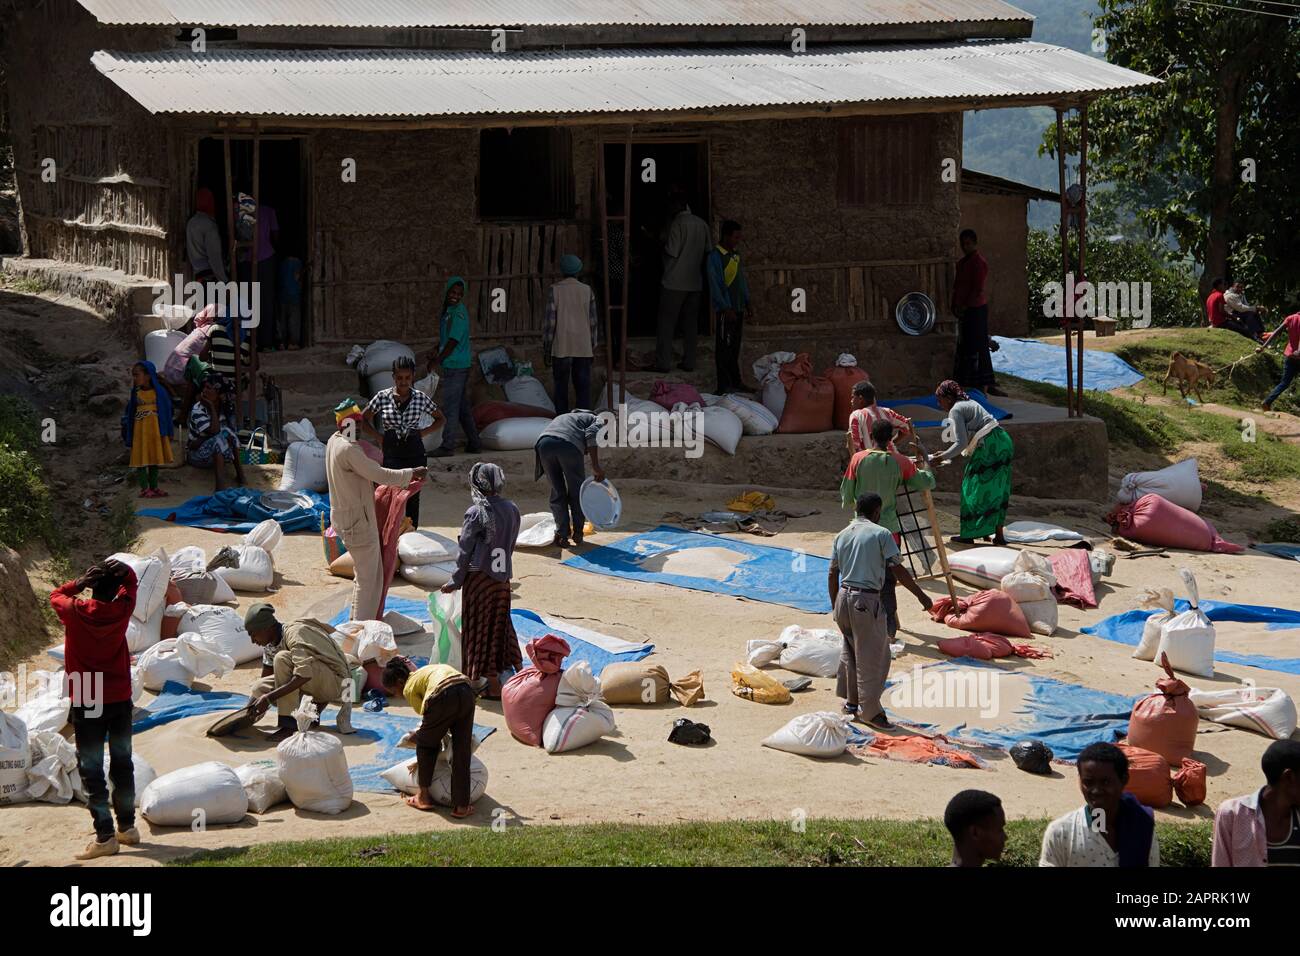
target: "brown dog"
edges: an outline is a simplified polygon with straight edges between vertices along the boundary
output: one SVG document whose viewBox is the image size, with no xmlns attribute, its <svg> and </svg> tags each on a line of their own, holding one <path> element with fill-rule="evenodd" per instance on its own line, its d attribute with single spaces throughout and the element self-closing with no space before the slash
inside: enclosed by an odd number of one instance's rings
<svg viewBox="0 0 1300 956">
<path fill-rule="evenodd" d="M 1203 385 L 1213 385 L 1215 380 L 1215 371 L 1208 365 L 1176 351 L 1171 356 L 1167 372 L 1162 384 L 1162 394 L 1166 394 L 1170 378 L 1174 379 L 1183 398 L 1187 397 L 1189 391 L 1194 391 L 1199 401 L 1205 403 L 1201 391 Z"/>
</svg>

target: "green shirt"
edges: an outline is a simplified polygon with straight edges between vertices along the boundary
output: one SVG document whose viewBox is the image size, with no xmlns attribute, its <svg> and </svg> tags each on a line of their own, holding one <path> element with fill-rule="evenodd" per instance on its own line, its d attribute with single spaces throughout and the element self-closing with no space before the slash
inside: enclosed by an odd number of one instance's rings
<svg viewBox="0 0 1300 956">
<path fill-rule="evenodd" d="M 872 590 L 880 590 L 885 582 L 886 564 L 898 564 L 900 559 L 898 548 L 889 530 L 864 518 L 855 519 L 836 536 L 832 548 L 831 565 L 839 569 L 841 583 Z"/>
<path fill-rule="evenodd" d="M 896 499 L 899 486 L 912 490 L 926 490 L 935 488 L 934 472 L 919 470 L 913 461 L 905 456 L 877 449 L 873 449 L 853 455 L 841 484 L 842 507 L 854 508 L 858 497 L 865 493 L 874 492 L 883 499 L 879 524 L 896 534 L 902 532 L 898 517 Z"/>
<path fill-rule="evenodd" d="M 442 363 L 442 367 L 447 370 L 465 370 L 471 367 L 470 327 L 468 311 L 462 302 L 447 309 L 441 318 L 440 325 L 440 347 L 445 347 L 448 342 L 453 339 L 458 343 Z"/>
</svg>

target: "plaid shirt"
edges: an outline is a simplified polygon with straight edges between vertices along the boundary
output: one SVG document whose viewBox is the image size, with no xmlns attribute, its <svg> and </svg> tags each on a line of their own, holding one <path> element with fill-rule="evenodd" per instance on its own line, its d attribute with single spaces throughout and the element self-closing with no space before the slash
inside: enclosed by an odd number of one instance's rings
<svg viewBox="0 0 1300 956">
<path fill-rule="evenodd" d="M 371 399 L 365 410 L 365 415 L 373 414 L 381 432 L 393 431 L 403 438 L 410 433 L 418 431 L 421 418 L 424 414 L 432 415 L 438 407 L 427 394 L 416 389 L 412 389 L 406 403 L 401 405 L 396 397 L 395 388 L 389 388 L 380 391 Z"/>
</svg>

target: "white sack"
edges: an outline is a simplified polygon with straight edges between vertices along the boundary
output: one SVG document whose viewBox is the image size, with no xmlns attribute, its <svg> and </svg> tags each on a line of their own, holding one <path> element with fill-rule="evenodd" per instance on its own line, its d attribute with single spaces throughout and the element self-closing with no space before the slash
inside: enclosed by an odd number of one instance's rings
<svg viewBox="0 0 1300 956">
<path fill-rule="evenodd" d="M 848 720 L 842 715 L 830 712 L 815 712 L 795 717 L 783 727 L 762 741 L 762 746 L 802 755 L 823 758 L 832 758 L 840 755 L 846 750 L 850 734 Z"/>
<path fill-rule="evenodd" d="M 1198 591 L 1195 579 L 1190 570 L 1183 568 L 1180 572 L 1188 592 L 1191 608 L 1187 611 L 1176 615 L 1162 625 L 1160 642 L 1155 656 L 1158 661 L 1163 653 L 1168 655 L 1169 664 L 1174 670 L 1204 677 L 1214 677 L 1214 651 L 1216 640 L 1216 632 L 1213 624 L 1199 608 Z"/>
<path fill-rule="evenodd" d="M 555 536 L 557 528 L 554 518 L 549 512 L 528 513 L 521 517 L 519 531 L 516 541 L 516 547 L 533 548 L 540 548 L 550 546 Z"/>
<path fill-rule="evenodd" d="M 986 546 L 959 551 L 948 551 L 949 563 L 953 576 L 980 589 L 997 589 L 1006 575 L 1012 572 L 1019 552 L 1011 548 Z"/>
<path fill-rule="evenodd" d="M 740 419 L 744 434 L 758 436 L 772 434 L 779 424 L 779 418 L 763 404 L 736 394 L 726 394 L 718 398 L 717 405 L 730 411 Z"/>
<path fill-rule="evenodd" d="M 554 415 L 556 410 L 553 401 L 544 384 L 532 376 L 527 375 L 516 377 L 504 383 L 503 387 L 508 402 L 545 409 Z"/>
<path fill-rule="evenodd" d="M 138 659 L 144 687 L 155 692 L 161 691 L 166 681 L 175 681 L 189 687 L 195 679 L 211 675 L 220 677 L 235 669 L 235 661 L 218 646 L 213 639 L 194 632 L 186 632 L 174 639 L 164 640 L 150 648 Z"/>
<path fill-rule="evenodd" d="M 741 419 L 733 412 L 719 405 L 703 408 L 703 425 L 704 437 L 729 455 L 734 455 L 744 431 Z"/>
<path fill-rule="evenodd" d="M 255 814 L 263 814 L 273 807 L 288 800 L 287 791 L 281 779 L 278 761 L 270 759 L 251 761 L 234 770 L 243 787 L 248 801 L 248 811 Z"/>
<path fill-rule="evenodd" d="M 506 418 L 490 424 L 480 431 L 480 438 L 484 448 L 494 450 L 521 450 L 533 448 L 542 433 L 551 423 L 551 419 L 529 417 L 527 418 Z"/>
<path fill-rule="evenodd" d="M 1051 585 L 1040 574 L 1030 571 L 1013 571 L 1003 577 L 999 588 L 1019 604 L 1055 600 Z"/>
<path fill-rule="evenodd" d="M 746 663 L 752 667 L 761 668 L 778 660 L 784 648 L 782 640 L 764 640 L 760 639 L 746 641 Z"/>
<path fill-rule="evenodd" d="M 146 621 L 142 622 L 134 617 L 130 618 L 127 625 L 126 636 L 129 654 L 138 654 L 157 644 L 160 639 L 162 620 L 164 609 L 159 609 Z"/>
<path fill-rule="evenodd" d="M 424 565 L 414 566 L 404 564 L 400 566 L 400 573 L 403 578 L 412 583 L 430 590 L 439 588 L 450 581 L 457 567 L 454 561 L 448 561 Z"/>
<path fill-rule="evenodd" d="M 0 806 L 28 801 L 29 773 L 31 758 L 27 727 L 21 719 L 12 714 L 0 711 Z"/>
<path fill-rule="evenodd" d="M 310 729 L 311 722 L 316 719 L 317 708 L 309 695 L 304 695 L 294 713 L 299 731 L 280 743 L 276 749 L 280 776 L 290 800 L 299 809 L 326 814 L 338 814 L 349 807 L 353 798 L 353 786 L 343 745 L 337 737 L 323 731 Z"/>
<path fill-rule="evenodd" d="M 1059 620 L 1059 611 L 1057 599 L 1054 596 L 1043 600 L 1020 602 L 1018 606 L 1025 617 L 1033 633 L 1051 637 L 1057 628 Z"/>
<path fill-rule="evenodd" d="M 458 545 L 455 540 L 432 531 L 417 530 L 403 534 L 398 539 L 398 557 L 400 562 L 406 565 L 417 566 L 453 560 L 458 556 Z"/>
<path fill-rule="evenodd" d="M 760 358 L 753 363 L 753 371 L 761 390 L 762 404 L 779 419 L 783 412 L 786 399 L 786 389 L 779 377 L 782 366 L 798 358 L 794 352 L 772 352 Z"/>
<path fill-rule="evenodd" d="M 438 805 L 451 806 L 451 767 L 448 748 L 444 747 L 437 759 L 430 786 L 430 795 Z M 418 791 L 417 773 L 413 768 L 417 762 L 412 759 L 397 763 L 379 775 L 394 788 L 405 795 L 415 795 Z M 488 780 L 488 769 L 478 757 L 471 755 L 470 764 L 470 802 L 475 803 L 485 792 Z"/>
<path fill-rule="evenodd" d="M 314 440 L 294 442 L 288 446 L 280 481 L 277 487 L 281 491 L 298 491 L 307 490 L 323 493 L 328 491 L 326 464 L 327 447 L 324 443 Z"/>
<path fill-rule="evenodd" d="M 152 331 L 146 334 L 144 338 L 145 350 L 145 359 L 153 363 L 158 372 L 162 370 L 168 359 L 178 345 L 186 339 L 186 334 L 177 330 L 165 329 Z"/>
<path fill-rule="evenodd" d="M 28 773 L 28 796 L 29 800 L 61 804 L 68 804 L 79 793 L 81 786 L 75 745 L 56 731 L 29 732 L 28 743 L 31 754 L 31 761 Z"/>
<path fill-rule="evenodd" d="M 71 700 L 64 695 L 63 673 L 38 670 L 28 676 L 29 686 L 38 688 L 34 694 L 29 694 L 25 703 L 14 711 L 14 716 L 24 723 L 29 736 L 40 733 L 61 731 L 68 723 L 71 704 Z"/>
<path fill-rule="evenodd" d="M 797 673 L 818 677 L 835 677 L 838 671 L 843 640 L 839 632 L 826 629 L 806 629 L 796 625 L 790 625 L 783 630 L 780 639 L 784 646 L 778 659 L 779 666 Z"/>
<path fill-rule="evenodd" d="M 445 425 L 423 436 L 422 441 L 426 453 L 431 453 L 435 451 L 441 446 Z M 417 426 L 421 431 L 433 425 L 433 418 L 431 414 L 425 413 L 418 418 Z"/>
<path fill-rule="evenodd" d="M 319 437 L 314 424 L 310 419 L 304 417 L 298 421 L 288 423 L 283 426 L 283 434 L 287 442 L 291 443 L 306 441 L 318 441 Z"/>
<path fill-rule="evenodd" d="M 1198 512 L 1202 502 L 1202 489 L 1199 474 L 1197 458 L 1190 458 L 1160 470 L 1130 473 L 1122 481 L 1116 500 L 1124 504 L 1133 503 L 1147 494 L 1156 494 L 1193 512 Z"/>
<path fill-rule="evenodd" d="M 363 663 L 374 660 L 382 665 L 398 653 L 393 627 L 383 621 L 366 620 L 364 621 L 349 621 L 339 624 L 332 635 L 339 644 L 344 654 L 353 656 Z"/>
<path fill-rule="evenodd" d="M 255 593 L 266 593 L 274 583 L 274 564 L 270 553 L 261 547 L 241 545 L 233 549 L 238 553 L 239 563 L 237 567 L 222 567 L 215 570 L 216 576 L 225 581 L 233 590 Z"/>
<path fill-rule="evenodd" d="M 600 681 L 592 672 L 588 662 L 580 661 L 562 672 L 556 695 L 556 706 L 543 722 L 542 743 L 549 754 L 574 750 L 590 744 L 617 728 L 613 711 L 600 697 Z"/>
<path fill-rule="evenodd" d="M 384 616 L 382 621 L 390 627 L 395 638 L 400 638 L 412 635 L 425 633 L 425 627 L 423 623 L 394 610 L 388 610 Z"/>
<path fill-rule="evenodd" d="M 448 664 L 459 671 L 462 666 L 461 626 L 462 622 L 462 589 L 449 593 L 437 592 L 430 608 L 432 620 L 430 629 L 434 635 L 429 656 L 429 663 Z"/>
<path fill-rule="evenodd" d="M 407 345 L 391 340 L 376 340 L 366 347 L 364 353 L 356 365 L 357 372 L 368 378 L 377 374 L 387 373 L 390 377 L 389 385 L 391 386 L 392 365 L 400 356 L 414 361 L 416 355 Z"/>
<path fill-rule="evenodd" d="M 1156 608 L 1155 612 L 1145 620 L 1141 641 L 1131 656 L 1137 659 L 1153 662 L 1156 658 L 1163 626 L 1173 618 L 1175 610 L 1175 596 L 1169 588 L 1146 588 L 1139 606 L 1146 608 Z"/>
<path fill-rule="evenodd" d="M 243 537 L 243 545 L 261 548 L 273 557 L 283 538 L 283 528 L 273 519 L 266 519 L 258 524 Z"/>
<path fill-rule="evenodd" d="M 140 806 L 143 793 L 148 786 L 157 776 L 156 772 L 143 756 L 133 750 L 132 757 L 134 801 L 136 808 Z M 115 788 L 110 772 L 111 766 L 111 756 L 105 752 L 103 772 L 110 797 Z M 89 802 L 79 771 L 74 782 L 75 798 L 84 803 Z"/>
<path fill-rule="evenodd" d="M 1297 728 L 1297 708 L 1292 698 L 1280 688 L 1245 686 L 1219 691 L 1203 691 L 1192 688 L 1188 697 L 1196 708 L 1200 718 L 1256 732 L 1275 739 L 1288 739 Z"/>
<path fill-rule="evenodd" d="M 239 777 L 231 767 L 216 761 L 209 761 L 178 769 L 158 777 L 145 788 L 139 803 L 142 816 L 156 826 L 190 827 L 199 822 L 206 826 L 239 823 L 247 813 L 248 800 Z"/>
<path fill-rule="evenodd" d="M 252 641 L 244 627 L 242 617 L 234 609 L 216 605 L 195 605 L 182 616 L 178 629 L 180 633 L 194 632 L 203 636 L 208 643 L 221 653 L 231 657 L 237 665 L 261 659 L 263 650 Z"/>
<path fill-rule="evenodd" d="M 151 555 L 142 556 L 120 551 L 109 558 L 130 566 L 137 577 L 137 594 L 132 616 L 142 622 L 146 622 L 163 606 L 167 586 L 170 579 L 169 569 L 170 560 L 165 551 L 160 548 Z"/>
</svg>

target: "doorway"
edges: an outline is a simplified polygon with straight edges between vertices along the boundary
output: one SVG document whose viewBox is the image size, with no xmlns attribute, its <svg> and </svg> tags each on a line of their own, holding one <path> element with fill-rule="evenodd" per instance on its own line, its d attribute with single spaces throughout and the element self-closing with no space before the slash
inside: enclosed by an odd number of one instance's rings
<svg viewBox="0 0 1300 956">
<path fill-rule="evenodd" d="M 621 238 L 624 227 L 628 236 L 627 305 L 628 338 L 654 337 L 663 264 L 662 247 L 670 220 L 668 211 L 669 197 L 681 192 L 693 212 L 712 225 L 709 191 L 708 142 L 702 139 L 634 139 L 631 144 L 631 161 L 627 183 L 624 175 L 627 144 L 619 141 L 603 143 L 602 158 L 604 170 L 604 214 L 610 234 L 611 259 L 620 258 Z M 612 316 L 616 340 L 621 326 L 622 261 L 606 263 L 610 273 L 610 303 L 615 309 Z M 700 332 L 709 332 L 708 305 L 703 305 L 698 319 Z M 631 202 L 625 212 L 625 191 Z"/>
<path fill-rule="evenodd" d="M 299 345 L 311 344 L 310 292 L 308 288 L 310 225 L 306 140 L 299 137 L 263 136 L 258 139 L 258 205 L 274 209 L 277 228 L 272 243 L 275 302 L 269 304 L 278 310 L 278 301 L 291 291 L 293 280 L 288 271 L 296 272 L 301 318 Z M 215 197 L 216 221 L 222 237 L 223 249 L 229 249 L 229 219 L 226 212 L 231 201 L 227 194 L 224 143 L 221 137 L 204 137 L 197 142 L 192 195 L 201 187 L 209 188 Z M 234 192 L 252 193 L 254 188 L 253 139 L 232 137 L 230 141 L 231 183 Z M 259 238 L 259 258 L 265 259 L 267 238 L 264 232 Z M 266 344 L 263 336 L 259 336 L 259 348 Z"/>
</svg>

